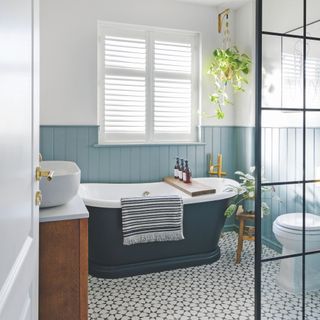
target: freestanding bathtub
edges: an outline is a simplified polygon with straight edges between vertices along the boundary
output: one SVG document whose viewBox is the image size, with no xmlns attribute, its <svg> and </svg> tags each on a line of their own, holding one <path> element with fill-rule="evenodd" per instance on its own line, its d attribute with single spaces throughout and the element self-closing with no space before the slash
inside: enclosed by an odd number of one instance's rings
<svg viewBox="0 0 320 320">
<path fill-rule="evenodd" d="M 95 183 L 81 184 L 79 192 L 89 211 L 89 273 L 94 276 L 106 278 L 115 278 L 185 267 L 212 263 L 220 258 L 220 251 L 218 243 L 225 221 L 224 212 L 231 199 L 237 193 L 223 191 L 229 185 L 238 185 L 237 181 L 221 178 L 196 178 L 200 182 L 212 186 L 217 190 L 215 194 L 191 197 L 164 182 L 129 184 L 109 184 Z M 142 196 L 147 191 L 153 196 L 178 194 L 183 198 L 184 208 L 183 228 L 185 239 L 180 241 L 158 242 L 139 244 L 128 246 L 123 246 L 122 229 L 122 222 L 120 202 L 121 197 Z"/>
</svg>

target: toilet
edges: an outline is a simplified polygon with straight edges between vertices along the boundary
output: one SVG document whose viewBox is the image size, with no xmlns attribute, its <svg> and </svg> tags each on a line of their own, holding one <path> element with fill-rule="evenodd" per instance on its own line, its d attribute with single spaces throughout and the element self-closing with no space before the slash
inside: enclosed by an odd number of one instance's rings
<svg viewBox="0 0 320 320">
<path fill-rule="evenodd" d="M 288 255 L 302 253 L 302 223 L 302 213 L 288 213 L 277 217 L 273 224 L 273 231 L 276 238 L 282 245 L 282 255 Z M 302 293 L 302 256 L 292 258 L 282 259 L 280 263 L 280 271 L 277 280 L 278 284 L 285 290 L 293 293 L 300 294 Z M 306 272 L 305 279 L 305 291 L 312 291 L 320 289 L 320 253 L 316 254 L 307 255 L 305 261 L 305 268 Z M 305 227 L 306 245 L 306 251 L 320 250 L 320 216 L 315 215 L 310 213 L 306 213 Z"/>
</svg>

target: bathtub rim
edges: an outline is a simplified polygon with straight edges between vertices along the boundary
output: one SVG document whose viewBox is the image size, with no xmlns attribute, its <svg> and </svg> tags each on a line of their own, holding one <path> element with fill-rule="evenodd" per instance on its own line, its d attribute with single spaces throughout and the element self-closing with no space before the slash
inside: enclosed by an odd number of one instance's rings
<svg viewBox="0 0 320 320">
<path fill-rule="evenodd" d="M 84 202 L 86 206 L 101 208 L 121 208 L 120 198 L 117 200 L 111 200 L 98 198 L 86 197 L 84 187 L 88 186 L 113 185 L 122 186 L 131 185 L 131 187 L 138 184 L 139 185 L 160 184 L 165 185 L 171 188 L 175 188 L 163 181 L 159 181 L 157 182 L 135 183 L 81 183 L 79 189 L 78 193 Z M 226 199 L 230 199 L 236 196 L 238 192 L 230 191 L 226 192 L 226 191 L 213 194 L 192 197 L 181 191 L 176 189 L 177 194 L 182 196 L 184 206 L 185 205 L 206 202 L 212 202 Z M 231 184 L 236 185 L 240 184 L 235 180 L 227 178 L 207 177 L 202 177 L 200 178 L 194 178 L 195 181 L 200 181 L 206 179 L 218 180 L 225 182 L 225 186 Z"/>
</svg>

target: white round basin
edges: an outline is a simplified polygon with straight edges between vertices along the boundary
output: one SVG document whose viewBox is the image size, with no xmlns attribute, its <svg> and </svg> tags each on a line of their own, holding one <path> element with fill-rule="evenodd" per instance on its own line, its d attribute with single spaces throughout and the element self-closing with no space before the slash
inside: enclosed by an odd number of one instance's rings
<svg viewBox="0 0 320 320">
<path fill-rule="evenodd" d="M 40 180 L 40 190 L 42 194 L 42 201 L 40 206 L 41 208 L 57 206 L 62 205 L 68 202 L 77 194 L 80 184 L 81 171 L 80 170 L 76 163 L 69 161 L 41 161 L 40 166 L 42 171 L 54 171 L 52 180 L 48 181 L 45 177 Z"/>
</svg>

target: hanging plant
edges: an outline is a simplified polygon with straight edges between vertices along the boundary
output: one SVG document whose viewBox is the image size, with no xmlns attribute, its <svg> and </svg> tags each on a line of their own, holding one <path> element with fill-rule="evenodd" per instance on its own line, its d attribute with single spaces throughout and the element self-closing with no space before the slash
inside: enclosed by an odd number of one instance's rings
<svg viewBox="0 0 320 320">
<path fill-rule="evenodd" d="M 252 62 L 249 56 L 245 54 L 241 54 L 236 46 L 226 49 L 222 49 L 220 48 L 213 51 L 213 59 L 207 73 L 213 77 L 214 92 L 210 97 L 211 102 L 216 105 L 215 116 L 218 120 L 224 118 L 223 106 L 232 104 L 232 103 L 227 93 L 227 90 L 230 86 L 233 92 L 245 92 L 244 86 L 248 83 L 248 75 L 250 71 L 250 67 Z"/>
</svg>

